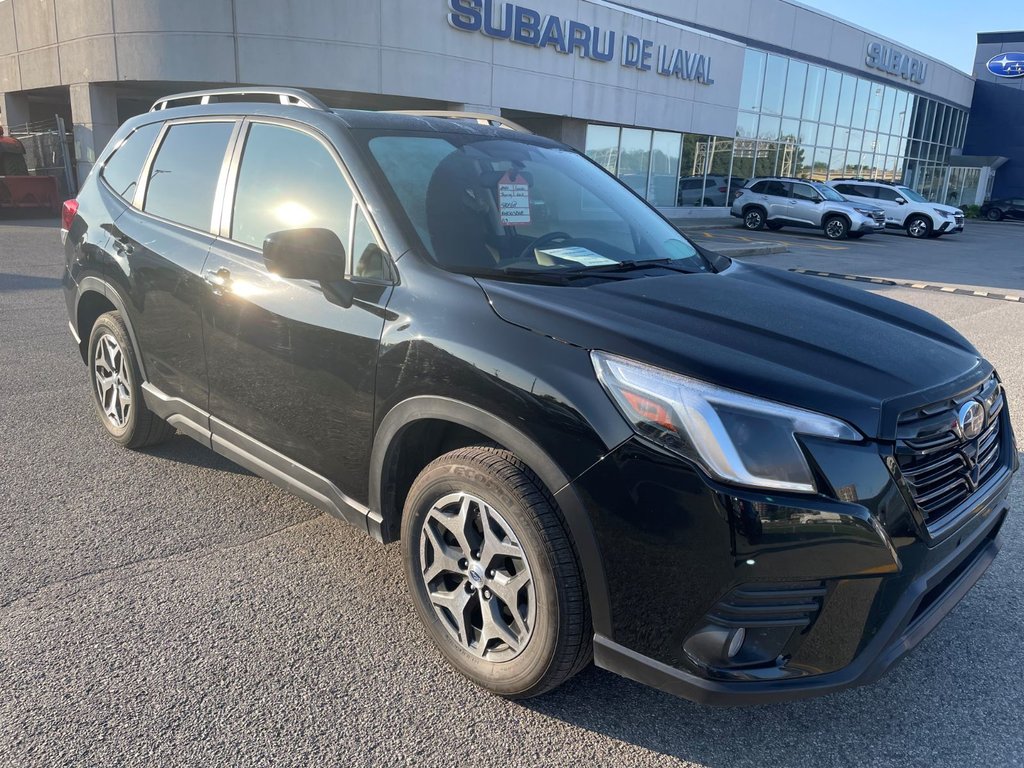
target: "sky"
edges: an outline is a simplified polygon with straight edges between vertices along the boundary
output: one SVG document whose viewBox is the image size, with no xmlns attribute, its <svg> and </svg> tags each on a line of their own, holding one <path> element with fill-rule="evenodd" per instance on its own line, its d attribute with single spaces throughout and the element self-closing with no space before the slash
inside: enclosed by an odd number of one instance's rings
<svg viewBox="0 0 1024 768">
<path fill-rule="evenodd" d="M 804 5 L 815 8 L 891 39 L 943 61 L 967 73 L 972 74 L 977 32 L 986 32 L 1024 29 L 1024 4 L 1018 0 L 798 0 Z"/>
</svg>

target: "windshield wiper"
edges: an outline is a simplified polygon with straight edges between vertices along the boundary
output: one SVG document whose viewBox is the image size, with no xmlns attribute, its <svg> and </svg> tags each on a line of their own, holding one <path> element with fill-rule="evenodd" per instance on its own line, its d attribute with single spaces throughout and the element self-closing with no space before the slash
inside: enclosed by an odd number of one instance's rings
<svg viewBox="0 0 1024 768">
<path fill-rule="evenodd" d="M 641 260 L 628 260 L 606 265 L 596 265 L 572 270 L 572 274 L 603 274 L 627 272 L 639 269 L 660 268 L 687 274 L 693 274 L 701 271 L 690 268 L 683 267 L 675 264 L 676 259 L 667 258 L 663 259 Z"/>
</svg>

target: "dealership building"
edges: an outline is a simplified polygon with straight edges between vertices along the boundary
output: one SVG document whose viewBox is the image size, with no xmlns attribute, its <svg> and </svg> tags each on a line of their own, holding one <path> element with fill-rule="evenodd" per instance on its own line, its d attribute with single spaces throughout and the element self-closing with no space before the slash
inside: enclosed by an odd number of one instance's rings
<svg viewBox="0 0 1024 768">
<path fill-rule="evenodd" d="M 779 175 L 815 178 L 861 177 L 905 181 L 936 201 L 965 205 L 999 192 L 1024 195 L 1022 132 L 1007 138 L 1000 122 L 1008 101 L 1015 110 L 1024 98 L 1024 77 L 1013 78 L 1012 55 L 1005 73 L 992 74 L 987 63 L 1001 52 L 1024 50 L 1023 33 L 980 35 L 976 78 L 887 38 L 789 0 L 524 0 L 524 4 L 485 0 L 0 0 L 0 123 L 10 128 L 45 125 L 58 115 L 74 134 L 74 170 L 82 179 L 117 126 L 168 93 L 235 84 L 305 87 L 331 106 L 376 109 L 452 109 L 498 114 L 583 150 L 656 205 L 666 209 L 723 209 L 736 187 L 755 175 Z"/>
</svg>

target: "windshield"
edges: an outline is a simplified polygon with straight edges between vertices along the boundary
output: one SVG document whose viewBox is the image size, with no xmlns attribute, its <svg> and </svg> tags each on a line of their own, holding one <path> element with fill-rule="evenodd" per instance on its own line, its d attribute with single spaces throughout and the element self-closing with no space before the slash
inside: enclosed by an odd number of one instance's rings
<svg viewBox="0 0 1024 768">
<path fill-rule="evenodd" d="M 826 200 L 837 202 L 847 201 L 847 199 L 830 187 L 826 185 L 818 183 L 814 183 L 813 186 L 823 197 Z"/>
<path fill-rule="evenodd" d="M 708 271 L 708 265 L 674 228 L 595 164 L 574 152 L 514 138 L 458 134 L 390 132 L 368 138 L 369 151 L 429 255 L 443 268 L 467 273 L 502 274 L 561 274 L 619 269 L 660 260 L 678 271 Z"/>
<path fill-rule="evenodd" d="M 920 203 L 924 202 L 928 202 L 926 198 L 911 188 L 905 187 L 897 187 L 897 190 L 907 199 L 911 201 Z"/>
</svg>

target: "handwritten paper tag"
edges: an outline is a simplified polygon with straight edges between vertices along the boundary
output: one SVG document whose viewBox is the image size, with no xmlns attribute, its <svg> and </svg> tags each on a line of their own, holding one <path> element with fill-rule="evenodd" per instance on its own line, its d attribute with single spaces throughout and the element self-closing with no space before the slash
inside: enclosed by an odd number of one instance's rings
<svg viewBox="0 0 1024 768">
<path fill-rule="evenodd" d="M 498 186 L 498 193 L 500 221 L 503 226 L 526 224 L 531 223 L 531 215 L 529 185 L 523 177 L 514 171 L 508 171 L 500 180 Z"/>
</svg>

